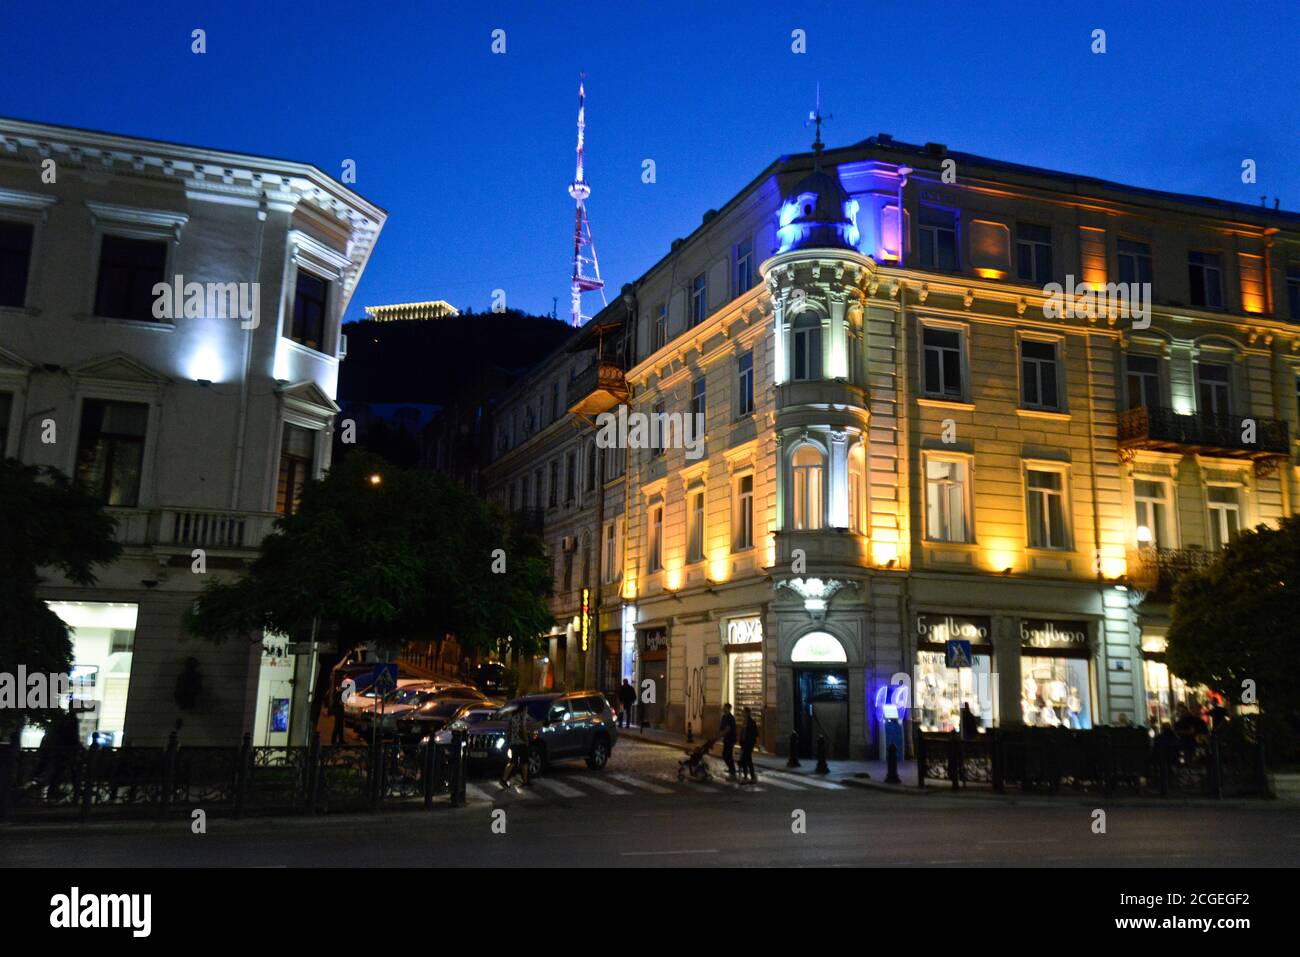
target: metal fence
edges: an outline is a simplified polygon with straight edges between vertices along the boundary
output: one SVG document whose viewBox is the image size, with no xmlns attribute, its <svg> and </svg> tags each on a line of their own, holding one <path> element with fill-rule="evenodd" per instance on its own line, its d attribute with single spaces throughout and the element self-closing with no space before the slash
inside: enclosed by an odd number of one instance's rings
<svg viewBox="0 0 1300 957">
<path fill-rule="evenodd" d="M 452 805 L 465 803 L 465 740 L 462 732 L 455 732 L 450 746 L 403 747 L 392 741 L 369 745 L 322 745 L 316 735 L 309 746 L 269 747 L 253 746 L 247 734 L 239 747 L 181 747 L 174 732 L 165 747 L 22 748 L 14 744 L 0 745 L 0 821 L 27 818 L 88 820 L 97 816 L 150 816 L 187 815 L 194 809 L 240 817 L 246 814 L 321 813 L 378 809 L 382 806 L 433 806 L 435 797 L 448 796 Z"/>
<path fill-rule="evenodd" d="M 1265 764 L 1262 742 L 1247 728 L 1221 729 L 1194 742 L 1154 739 L 1142 728 L 1101 727 L 1090 730 L 1055 728 L 1023 728 L 991 729 L 965 740 L 958 732 L 942 733 L 916 731 L 917 785 L 925 788 L 928 781 L 944 781 L 954 789 L 983 784 L 998 792 L 1017 786 L 1026 791 L 1059 792 L 1062 788 L 1111 794 L 1122 788 L 1138 793 L 1149 790 L 1168 795 L 1215 797 L 1271 796 L 1272 790 Z"/>
</svg>

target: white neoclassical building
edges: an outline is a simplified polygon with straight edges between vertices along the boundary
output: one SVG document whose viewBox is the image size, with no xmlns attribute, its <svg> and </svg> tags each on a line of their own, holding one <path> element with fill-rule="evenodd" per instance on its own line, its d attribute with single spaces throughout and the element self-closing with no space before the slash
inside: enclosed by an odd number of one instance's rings
<svg viewBox="0 0 1300 957">
<path fill-rule="evenodd" d="M 250 560 L 277 515 L 293 509 L 304 482 L 329 465 L 339 363 L 346 352 L 339 325 L 387 214 L 312 165 L 46 125 L 0 119 L 0 454 L 57 468 L 88 485 L 114 515 L 125 555 L 84 588 L 50 575 L 42 594 L 73 629 L 76 674 L 92 698 L 82 728 L 109 743 L 159 744 L 179 723 L 188 744 L 232 744 L 248 731 L 260 742 L 282 742 L 307 713 L 292 691 L 296 663 L 280 642 L 213 645 L 187 636 L 180 619 L 207 577 L 235 574 Z M 193 697 L 194 681 L 177 684 L 190 658 L 196 661 L 202 692 Z"/>
</svg>

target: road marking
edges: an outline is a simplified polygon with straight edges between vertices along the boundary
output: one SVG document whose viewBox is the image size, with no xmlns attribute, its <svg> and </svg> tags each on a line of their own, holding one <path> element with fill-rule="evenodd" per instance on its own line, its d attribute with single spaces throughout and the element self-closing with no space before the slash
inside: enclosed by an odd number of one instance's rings
<svg viewBox="0 0 1300 957">
<path fill-rule="evenodd" d="M 544 778 L 540 778 L 530 783 L 560 797 L 573 798 L 577 798 L 586 797 L 585 793 L 554 780 Z"/>
<path fill-rule="evenodd" d="M 629 851 L 620 852 L 622 856 L 654 856 L 677 855 L 706 854 L 716 854 L 720 852 L 716 849 L 689 849 L 685 850 Z"/>
<path fill-rule="evenodd" d="M 1060 839 L 1044 838 L 1038 838 L 1034 839 L 1012 839 L 1002 840 L 976 841 L 977 846 L 1000 845 L 1012 845 L 1054 843 L 1060 843 Z"/>
<path fill-rule="evenodd" d="M 648 782 L 625 773 L 621 773 L 609 772 L 608 776 L 628 785 L 634 787 L 643 789 L 656 794 L 670 794 L 674 792 L 671 789 Z"/>
<path fill-rule="evenodd" d="M 491 803 L 494 801 L 494 797 L 481 787 L 477 785 L 466 782 L 465 787 L 467 798 L 471 797 L 477 801 Z"/>
<path fill-rule="evenodd" d="M 792 775 L 770 770 L 766 770 L 763 776 L 770 780 L 774 778 L 782 780 L 795 781 L 801 784 L 831 790 L 844 790 L 844 786 L 833 782 L 805 775 Z"/>
<path fill-rule="evenodd" d="M 598 777 L 585 775 L 573 779 L 583 784 L 594 788 L 607 794 L 625 796 L 631 794 L 631 792 L 610 783 Z"/>
<path fill-rule="evenodd" d="M 530 789 L 531 785 L 527 787 L 520 785 L 513 785 L 506 790 L 512 792 L 517 798 L 525 800 L 538 800 L 541 798 Z"/>
<path fill-rule="evenodd" d="M 764 775 L 763 780 L 768 784 L 786 790 L 802 791 L 806 789 L 803 786 L 778 777 L 769 772 Z"/>
</svg>

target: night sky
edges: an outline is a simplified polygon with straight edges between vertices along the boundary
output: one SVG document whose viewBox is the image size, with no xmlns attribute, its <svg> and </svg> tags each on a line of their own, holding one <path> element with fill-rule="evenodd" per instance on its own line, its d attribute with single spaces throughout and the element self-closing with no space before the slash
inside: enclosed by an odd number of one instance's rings
<svg viewBox="0 0 1300 957">
<path fill-rule="evenodd" d="M 883 130 L 900 139 L 1158 188 L 1257 203 L 1261 194 L 1280 197 L 1283 209 L 1300 209 L 1300 98 L 1296 94 L 1300 4 L 1292 2 L 1089 4 L 824 2 L 646 3 L 221 2 L 37 3 L 0 0 L 0 115 L 306 161 L 337 177 L 345 158 L 357 161 L 357 191 L 389 211 L 389 219 L 347 317 L 358 318 L 365 304 L 444 298 L 459 306 L 487 309 L 494 288 L 505 289 L 509 307 L 566 313 L 573 212 L 566 188 L 573 175 L 577 73 L 587 72 L 589 209 L 603 275 L 613 295 L 697 226 L 705 209 L 721 206 L 777 156 L 807 149 L 813 136 L 803 125 L 820 80 L 829 146 L 847 145 Z M 207 54 L 189 52 L 194 28 L 207 30 Z M 1258 184 L 1240 182 L 1244 158 L 1257 160 Z M 491 32 L 505 29 L 507 54 L 493 55 Z M 656 161 L 657 183 L 640 181 L 645 158 Z M 790 51 L 795 29 L 806 30 L 807 53 Z M 1106 54 L 1089 50 L 1097 27 L 1106 31 Z"/>
</svg>

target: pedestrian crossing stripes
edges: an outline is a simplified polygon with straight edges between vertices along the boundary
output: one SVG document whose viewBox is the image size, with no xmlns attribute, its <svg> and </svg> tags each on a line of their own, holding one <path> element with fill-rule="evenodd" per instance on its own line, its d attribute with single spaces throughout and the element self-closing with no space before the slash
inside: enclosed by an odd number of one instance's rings
<svg viewBox="0 0 1300 957">
<path fill-rule="evenodd" d="M 669 775 L 606 771 L 588 774 L 580 773 L 565 773 L 535 777 L 527 788 L 516 785 L 502 790 L 496 783 L 466 783 L 466 798 L 469 803 L 510 803 L 516 801 L 536 801 L 548 798 L 583 799 L 594 796 L 625 798 L 641 792 L 657 795 L 730 792 L 763 793 L 773 788 L 785 791 L 831 790 L 844 791 L 847 787 L 830 781 L 769 770 L 760 771 L 757 784 L 747 784 L 722 776 L 707 781 L 693 780 L 679 781 Z"/>
</svg>

